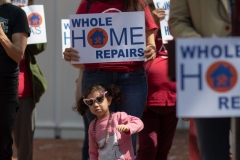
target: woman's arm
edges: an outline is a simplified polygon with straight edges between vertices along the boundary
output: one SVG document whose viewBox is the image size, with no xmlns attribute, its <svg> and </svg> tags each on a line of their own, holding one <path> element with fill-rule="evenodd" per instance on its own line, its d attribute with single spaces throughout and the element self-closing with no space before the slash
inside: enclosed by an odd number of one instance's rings
<svg viewBox="0 0 240 160">
<path fill-rule="evenodd" d="M 152 60 L 152 59 L 156 58 L 156 49 L 155 40 L 154 31 L 153 29 L 151 30 L 146 30 L 146 49 L 144 51 L 144 55 L 147 59 L 146 61 Z"/>
<path fill-rule="evenodd" d="M 23 57 L 27 42 L 28 34 L 23 32 L 19 33 L 14 33 L 12 36 L 12 42 L 11 42 L 3 31 L 2 26 L 0 26 L 0 42 L 3 47 L 7 53 L 9 57 L 15 61 L 17 63 L 19 63 Z"/>
</svg>

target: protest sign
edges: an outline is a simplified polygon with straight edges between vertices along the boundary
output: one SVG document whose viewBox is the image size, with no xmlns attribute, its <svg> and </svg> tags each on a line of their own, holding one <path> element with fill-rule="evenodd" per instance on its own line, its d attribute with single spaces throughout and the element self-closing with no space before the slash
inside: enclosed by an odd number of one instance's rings
<svg viewBox="0 0 240 160">
<path fill-rule="evenodd" d="M 74 64 L 91 63 L 111 62 L 134 61 L 145 61 L 143 51 L 146 47 L 145 23 L 145 19 L 144 12 L 122 12 L 120 13 L 113 13 L 91 14 L 82 14 L 70 15 L 70 35 L 71 47 L 77 49 L 81 57 L 79 62 L 74 61 L 70 62 Z"/>
<path fill-rule="evenodd" d="M 21 8 L 26 12 L 29 25 L 31 32 L 31 34 L 28 40 L 27 44 L 34 44 L 41 43 L 45 43 L 47 42 L 46 31 L 46 27 L 44 11 L 44 6 L 42 5 L 32 5 L 30 6 L 26 6 Z"/>
<path fill-rule="evenodd" d="M 235 38 L 188 38 L 176 39 L 176 58 L 177 88 L 177 115 L 180 117 L 235 117 L 240 116 L 240 85 L 239 81 L 240 65 L 240 38 Z"/>
<path fill-rule="evenodd" d="M 70 23 L 69 19 L 62 19 L 61 22 L 62 38 L 62 53 L 64 52 L 65 48 L 69 48 L 71 46 L 70 41 Z M 63 55 L 62 56 L 63 58 Z"/>
<path fill-rule="evenodd" d="M 173 38 L 169 31 L 168 22 L 169 18 L 170 6 L 170 0 L 153 0 L 155 7 L 156 8 L 160 8 L 164 9 L 166 15 L 164 19 L 160 21 L 161 32 L 162 36 L 162 40 L 165 45 L 168 41 L 173 39 Z"/>
</svg>

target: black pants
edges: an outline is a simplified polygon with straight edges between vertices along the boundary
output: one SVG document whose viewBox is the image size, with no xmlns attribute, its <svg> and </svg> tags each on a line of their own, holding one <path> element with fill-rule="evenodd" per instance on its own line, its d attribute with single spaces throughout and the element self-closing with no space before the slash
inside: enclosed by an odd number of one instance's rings
<svg viewBox="0 0 240 160">
<path fill-rule="evenodd" d="M 230 122 L 230 118 L 194 118 L 197 133 L 198 145 L 199 147 L 201 160 L 229 160 L 230 154 L 229 150 L 230 148 L 229 142 Z"/>
<path fill-rule="evenodd" d="M 18 106 L 18 79 L 16 78 L 6 78 L 0 77 L 0 160 L 11 160 L 12 154 L 12 142 L 13 144 L 12 135 L 12 131 L 14 123 L 15 113 L 16 115 L 16 110 Z"/>
</svg>

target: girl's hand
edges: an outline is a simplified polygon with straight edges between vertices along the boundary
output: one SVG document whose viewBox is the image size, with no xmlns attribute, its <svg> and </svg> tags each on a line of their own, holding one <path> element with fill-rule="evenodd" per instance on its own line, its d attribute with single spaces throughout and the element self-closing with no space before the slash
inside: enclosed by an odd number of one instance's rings
<svg viewBox="0 0 240 160">
<path fill-rule="evenodd" d="M 158 8 L 154 10 L 153 9 L 152 13 L 154 16 L 154 17 L 158 18 L 158 21 L 160 21 L 164 19 L 166 15 L 164 9 L 160 8 Z"/>
<path fill-rule="evenodd" d="M 65 48 L 65 51 L 63 53 L 65 61 L 70 61 L 68 62 L 73 61 L 79 61 L 79 57 L 80 58 L 78 54 L 78 51 L 72 48 Z"/>
<path fill-rule="evenodd" d="M 121 124 L 123 125 L 118 125 L 117 128 L 118 131 L 121 132 L 129 132 L 130 130 L 128 126 Z"/>
<path fill-rule="evenodd" d="M 152 60 L 156 58 L 156 47 L 154 46 L 149 45 L 149 47 L 148 45 L 144 51 L 145 56 L 144 54 L 144 56 L 146 59 L 146 61 Z"/>
</svg>

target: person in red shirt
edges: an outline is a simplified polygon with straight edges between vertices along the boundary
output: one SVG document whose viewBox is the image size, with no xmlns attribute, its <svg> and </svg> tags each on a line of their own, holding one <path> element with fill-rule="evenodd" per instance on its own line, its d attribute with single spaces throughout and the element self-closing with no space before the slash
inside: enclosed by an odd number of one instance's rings
<svg viewBox="0 0 240 160">
<path fill-rule="evenodd" d="M 178 120 L 176 116 L 176 86 L 175 82 L 170 82 L 167 75 L 168 61 L 168 55 L 165 47 L 162 42 L 160 28 L 159 24 L 160 20 L 165 17 L 165 11 L 160 8 L 156 9 L 152 0 L 147 0 L 148 5 L 153 14 L 155 21 L 159 28 L 155 33 L 155 40 L 157 51 L 157 57 L 152 61 L 147 62 L 145 66 L 147 72 L 148 90 L 148 94 L 145 112 L 143 113 L 142 120 L 144 124 L 144 129 L 138 134 L 139 140 L 138 160 L 147 160 L 145 159 L 154 160 L 167 160 L 168 153 L 171 147 Z"/>
<path fill-rule="evenodd" d="M 123 111 L 131 115 L 141 118 L 144 108 L 146 102 L 147 92 L 147 85 L 146 74 L 143 61 L 130 61 L 128 62 L 123 62 L 101 63 L 94 63 L 84 64 L 84 68 L 82 80 L 82 92 L 84 92 L 88 86 L 92 84 L 101 83 L 107 86 L 114 84 L 118 85 L 124 93 L 126 98 L 126 103 L 120 106 L 113 103 L 111 107 L 112 111 Z M 152 17 L 148 7 L 145 5 L 143 0 L 83 0 L 80 4 L 76 14 L 96 13 L 115 12 L 125 12 L 140 11 L 144 11 L 145 15 L 146 33 L 146 49 L 144 50 L 144 54 L 148 62 L 152 60 L 156 57 L 156 50 L 154 38 L 154 31 L 157 27 Z M 66 61 L 79 61 L 78 53 L 75 49 L 71 48 L 66 48 L 63 54 Z M 136 133 L 132 137 L 133 144 L 135 155 L 136 153 Z M 96 117 L 88 111 L 87 113 L 88 121 L 90 122 Z M 81 65 L 74 65 L 76 67 L 80 69 Z"/>
</svg>

